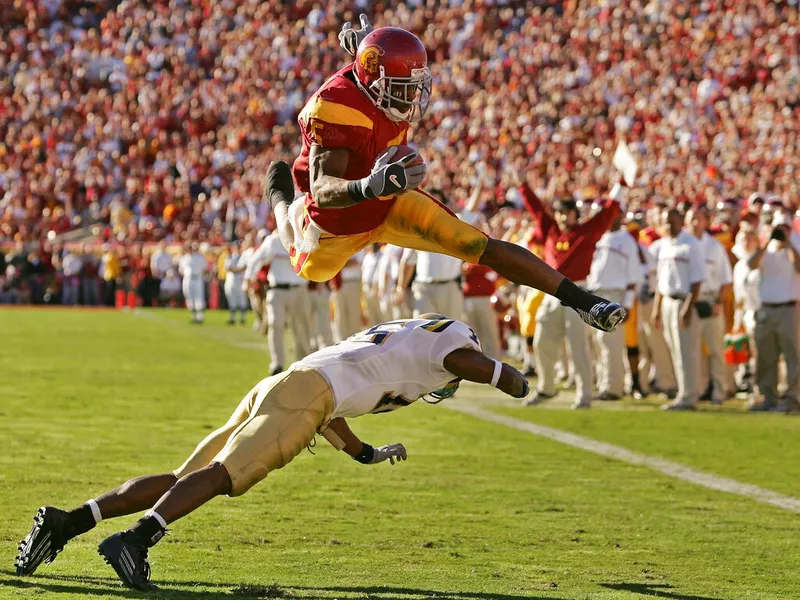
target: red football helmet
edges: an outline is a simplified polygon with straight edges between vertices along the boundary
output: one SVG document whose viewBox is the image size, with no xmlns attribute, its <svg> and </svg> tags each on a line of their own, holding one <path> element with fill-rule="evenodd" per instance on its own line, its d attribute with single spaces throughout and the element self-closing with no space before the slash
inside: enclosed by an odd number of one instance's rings
<svg viewBox="0 0 800 600">
<path fill-rule="evenodd" d="M 431 75 L 427 65 L 427 52 L 421 41 L 413 34 L 403 29 L 394 27 L 385 27 L 374 30 L 361 41 L 356 53 L 354 70 L 358 85 L 389 118 L 395 121 L 415 122 L 421 119 L 427 109 L 430 98 L 431 86 Z"/>
</svg>

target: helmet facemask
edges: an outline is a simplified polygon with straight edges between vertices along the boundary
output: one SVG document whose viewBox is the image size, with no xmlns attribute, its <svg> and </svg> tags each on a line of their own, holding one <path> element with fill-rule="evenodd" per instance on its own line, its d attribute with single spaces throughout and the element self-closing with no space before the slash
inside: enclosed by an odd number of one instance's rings
<svg viewBox="0 0 800 600">
<path fill-rule="evenodd" d="M 435 401 L 424 399 L 430 404 L 437 404 L 442 401 L 453 396 L 458 389 L 462 378 L 457 378 L 452 380 L 444 387 L 433 391 L 428 394 L 433 397 Z"/>
<path fill-rule="evenodd" d="M 430 101 L 432 77 L 428 68 L 412 69 L 411 77 L 390 77 L 385 75 L 384 67 L 380 65 L 380 77 L 370 84 L 368 90 L 376 105 L 391 119 L 398 122 L 418 122 L 426 112 Z"/>
</svg>

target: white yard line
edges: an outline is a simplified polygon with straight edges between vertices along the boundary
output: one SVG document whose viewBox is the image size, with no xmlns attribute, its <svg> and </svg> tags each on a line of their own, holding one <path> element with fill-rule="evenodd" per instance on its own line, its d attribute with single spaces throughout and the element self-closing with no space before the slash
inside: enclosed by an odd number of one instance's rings
<svg viewBox="0 0 800 600">
<path fill-rule="evenodd" d="M 770 504 L 789 511 L 800 513 L 800 499 L 757 486 L 702 472 L 675 462 L 631 451 L 619 446 L 602 442 L 557 429 L 499 414 L 462 401 L 442 405 L 451 410 L 465 414 L 490 422 L 536 435 L 603 456 L 619 460 L 630 464 L 644 466 L 669 476 L 711 489 L 743 496 L 761 503 Z"/>
<path fill-rule="evenodd" d="M 448 409 L 475 417 L 479 419 L 522 431 L 603 456 L 652 469 L 668 476 L 711 489 L 738 495 L 763 503 L 771 505 L 800 514 L 800 499 L 757 486 L 699 471 L 678 463 L 628 450 L 622 447 L 588 438 L 561 430 L 499 414 L 460 399 L 440 405 Z M 181 329 L 190 330 L 204 337 L 229 344 L 234 347 L 262 351 L 267 348 L 266 343 L 246 342 L 239 341 L 196 325 L 184 324 L 148 311 L 137 309 L 132 314 L 158 323 Z"/>
</svg>

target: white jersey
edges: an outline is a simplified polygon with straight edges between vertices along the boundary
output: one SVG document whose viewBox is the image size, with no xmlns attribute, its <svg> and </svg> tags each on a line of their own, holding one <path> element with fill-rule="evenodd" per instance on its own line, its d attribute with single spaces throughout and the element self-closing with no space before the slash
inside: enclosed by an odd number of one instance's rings
<svg viewBox="0 0 800 600">
<path fill-rule="evenodd" d="M 383 323 L 355 335 L 335 345 L 316 352 L 295 363 L 292 367 L 312 367 L 324 376 L 332 388 L 335 406 L 333 417 L 354 417 L 370 413 L 386 412 L 411 404 L 424 395 L 444 387 L 457 377 L 444 369 L 443 362 L 446 356 L 456 349 L 465 348 L 481 351 L 480 341 L 470 327 L 460 321 L 447 319 L 435 320 L 409 319 Z"/>
<path fill-rule="evenodd" d="M 198 252 L 192 252 L 194 253 L 182 255 L 178 263 L 178 269 L 184 280 L 184 281 L 201 279 L 205 275 L 207 267 L 207 262 L 204 256 Z"/>
</svg>

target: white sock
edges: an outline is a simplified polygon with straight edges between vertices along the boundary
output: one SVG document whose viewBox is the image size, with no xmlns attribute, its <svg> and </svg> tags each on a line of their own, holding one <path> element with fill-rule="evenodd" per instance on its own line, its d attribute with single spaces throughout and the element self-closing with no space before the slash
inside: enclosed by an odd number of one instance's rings
<svg viewBox="0 0 800 600">
<path fill-rule="evenodd" d="M 96 524 L 100 522 L 103 518 L 100 510 L 98 505 L 94 499 L 87 501 L 86 503 L 90 508 Z"/>
<path fill-rule="evenodd" d="M 152 517 L 156 519 L 163 529 L 167 529 L 167 524 L 161 515 L 154 511 L 150 510 L 145 513 L 145 517 Z"/>
</svg>

